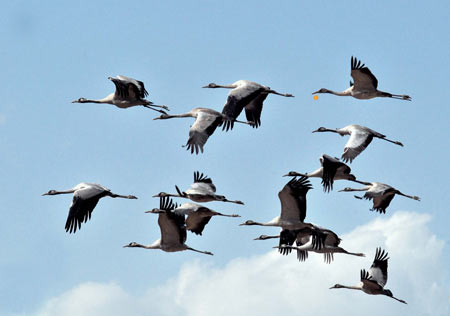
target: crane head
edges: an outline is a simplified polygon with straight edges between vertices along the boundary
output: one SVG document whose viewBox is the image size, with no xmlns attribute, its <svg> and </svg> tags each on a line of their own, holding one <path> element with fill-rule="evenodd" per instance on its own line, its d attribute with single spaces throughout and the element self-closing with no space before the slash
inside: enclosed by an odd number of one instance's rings
<svg viewBox="0 0 450 316">
<path fill-rule="evenodd" d="M 318 129 L 313 131 L 312 133 L 321 132 L 326 132 L 327 130 L 327 128 L 323 127 L 319 127 Z"/>
<path fill-rule="evenodd" d="M 131 242 L 127 245 L 123 246 L 124 248 L 129 247 L 138 247 L 138 244 L 135 242 Z"/>
<path fill-rule="evenodd" d="M 323 93 L 327 93 L 330 91 L 328 89 L 322 88 L 318 90 L 312 93 L 312 94 Z"/>
<path fill-rule="evenodd" d="M 86 103 L 87 101 L 87 99 L 82 97 L 76 100 L 72 101 L 72 103 Z"/>
<path fill-rule="evenodd" d="M 50 190 L 47 192 L 42 194 L 41 196 L 51 195 L 55 195 L 57 191 L 55 190 Z"/>
<path fill-rule="evenodd" d="M 219 86 L 217 84 L 213 83 L 209 83 L 208 85 L 201 87 L 204 88 L 218 88 Z"/>
<path fill-rule="evenodd" d="M 152 120 L 167 119 L 171 117 L 166 113 L 161 114 L 159 117 L 157 117 Z"/>
<path fill-rule="evenodd" d="M 295 177 L 300 175 L 298 173 L 294 171 L 291 171 L 286 174 L 282 176 L 284 177 L 289 176 Z"/>
<path fill-rule="evenodd" d="M 157 208 L 154 208 L 154 209 L 144 212 L 147 213 L 151 213 L 156 214 L 165 213 L 165 211 Z"/>
<path fill-rule="evenodd" d="M 247 220 L 247 221 L 239 225 L 239 226 L 252 225 L 257 225 L 256 222 L 255 222 L 251 220 Z"/>
<path fill-rule="evenodd" d="M 265 240 L 270 239 L 270 236 L 264 235 L 260 235 L 259 237 L 252 239 L 255 240 Z"/>
<path fill-rule="evenodd" d="M 354 189 L 349 187 L 345 187 L 344 189 L 337 191 L 340 192 L 352 192 L 356 190 Z"/>
<path fill-rule="evenodd" d="M 329 289 L 342 288 L 343 288 L 343 286 L 339 284 L 335 284 L 335 285 L 329 288 Z"/>
</svg>

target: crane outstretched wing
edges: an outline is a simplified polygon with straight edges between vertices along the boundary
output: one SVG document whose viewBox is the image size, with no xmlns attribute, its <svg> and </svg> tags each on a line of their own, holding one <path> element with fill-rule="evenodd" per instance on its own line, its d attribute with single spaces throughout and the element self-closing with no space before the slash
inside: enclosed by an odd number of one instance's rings
<svg viewBox="0 0 450 316">
<path fill-rule="evenodd" d="M 245 110 L 246 116 L 248 122 L 252 122 L 251 125 L 252 127 L 256 128 L 261 125 L 261 119 L 260 119 L 264 101 L 267 97 L 268 93 L 259 93 L 258 95 L 245 106 Z"/>
<path fill-rule="evenodd" d="M 280 232 L 279 247 L 279 253 L 283 255 L 286 255 L 292 252 L 292 248 L 283 247 L 281 246 L 287 245 L 292 246 L 295 240 L 296 240 L 297 234 L 295 230 L 292 230 L 284 229 Z"/>
<path fill-rule="evenodd" d="M 333 188 L 334 178 L 338 169 L 341 168 L 344 174 L 350 174 L 351 170 L 348 166 L 337 159 L 325 154 L 320 159 L 323 169 L 322 176 L 322 180 L 321 184 L 322 184 L 325 192 L 330 192 Z"/>
<path fill-rule="evenodd" d="M 216 190 L 216 188 L 211 179 L 202 173 L 199 172 L 199 171 L 195 171 L 197 172 L 194 172 L 194 182 L 185 192 L 189 194 L 198 194 L 202 195 L 209 194 L 215 194 Z"/>
<path fill-rule="evenodd" d="M 164 211 L 164 213 L 160 213 L 158 217 L 158 224 L 160 228 L 161 234 L 161 243 L 164 244 L 171 245 L 184 244 L 187 235 L 186 232 L 185 218 L 184 215 L 174 212 L 174 210 L 177 206 L 170 198 L 166 197 L 160 197 L 160 209 Z"/>
<path fill-rule="evenodd" d="M 307 177 L 302 177 L 298 179 L 294 178 L 288 182 L 278 194 L 281 204 L 281 219 L 294 222 L 297 221 L 303 222 L 306 216 L 306 194 L 312 187 Z"/>
<path fill-rule="evenodd" d="M 148 93 L 144 86 L 143 82 L 135 79 L 120 75 L 116 76 L 109 79 L 115 84 L 116 88 L 116 94 L 123 98 L 128 98 L 132 100 L 137 100 L 145 98 L 148 94 Z"/>
<path fill-rule="evenodd" d="M 187 216 L 186 221 L 187 229 L 194 233 L 198 235 L 202 235 L 202 233 L 205 227 L 209 222 L 212 216 L 207 214 L 211 212 L 208 208 L 204 207 L 199 207 L 196 211 L 192 213 Z"/>
<path fill-rule="evenodd" d="M 372 90 L 377 89 L 378 83 L 376 78 L 367 67 L 354 57 L 352 55 L 351 60 L 351 75 L 354 81 L 354 85 L 355 89 L 360 90 Z"/>
<path fill-rule="evenodd" d="M 372 134 L 356 130 L 353 130 L 348 141 L 345 146 L 344 151 L 341 158 L 345 162 L 351 162 L 370 144 L 373 138 Z"/>
<path fill-rule="evenodd" d="M 369 200 L 373 200 L 373 204 L 372 211 L 376 211 L 380 213 L 385 213 L 387 208 L 394 197 L 397 190 L 390 186 L 382 183 L 376 183 L 375 186 L 370 189 L 364 194 L 364 198 Z"/>
<path fill-rule="evenodd" d="M 376 281 L 379 286 L 384 287 L 387 281 L 388 273 L 387 274 L 388 262 L 388 253 L 383 250 L 379 247 L 376 249 L 376 253 L 375 258 L 372 265 L 369 270 L 369 274 L 371 279 L 375 281 Z"/>
<path fill-rule="evenodd" d="M 92 185 L 85 188 L 80 189 L 74 192 L 73 197 L 72 204 L 71 204 L 66 222 L 65 227 L 66 232 L 75 233 L 77 229 L 81 229 L 81 223 L 86 222 L 91 218 L 91 214 L 96 206 L 99 200 L 110 192 L 110 190 L 98 185 Z"/>
<path fill-rule="evenodd" d="M 259 95 L 259 94 L 266 89 L 262 86 L 250 85 L 252 86 L 244 85 L 231 90 L 228 96 L 227 101 L 222 111 L 222 114 L 231 119 L 237 119 L 239 115 L 245 107 Z M 227 131 L 234 127 L 234 120 L 228 120 L 224 122 L 223 129 Z"/>
<path fill-rule="evenodd" d="M 187 149 L 194 153 L 198 154 L 199 152 L 203 152 L 203 148 L 209 137 L 213 134 L 217 127 L 221 125 L 223 120 L 221 116 L 217 116 L 209 113 L 203 112 L 199 112 L 194 123 L 191 127 L 189 131 L 189 138 L 186 145 Z"/>
<path fill-rule="evenodd" d="M 362 269 L 360 273 L 360 279 L 364 286 L 364 288 L 365 288 L 371 291 L 378 291 L 382 289 L 382 288 L 370 275 L 365 269 Z"/>
</svg>

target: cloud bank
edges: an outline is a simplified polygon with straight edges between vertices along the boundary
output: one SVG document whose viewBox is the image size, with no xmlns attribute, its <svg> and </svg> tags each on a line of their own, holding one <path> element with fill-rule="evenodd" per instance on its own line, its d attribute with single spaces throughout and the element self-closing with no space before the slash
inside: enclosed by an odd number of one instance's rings
<svg viewBox="0 0 450 316">
<path fill-rule="evenodd" d="M 196 261 L 186 263 L 175 278 L 169 280 L 160 287 L 147 289 L 144 293 L 130 294 L 114 283 L 83 283 L 56 297 L 45 302 L 35 316 L 124 315 L 171 315 L 178 313 L 185 315 L 277 315 L 290 313 L 294 315 L 434 315 L 449 315 L 449 287 L 445 279 L 445 263 L 442 256 L 444 245 L 428 228 L 429 215 L 409 212 L 398 212 L 390 217 L 380 217 L 341 236 L 343 240 L 341 246 L 349 251 L 365 252 L 365 258 L 336 254 L 334 263 L 328 265 L 324 264 L 322 255 L 311 253 L 307 262 L 299 263 L 294 254 L 287 257 L 281 256 L 274 250 L 262 255 L 234 259 L 221 269 Z M 328 288 L 336 283 L 352 285 L 359 283 L 359 272 L 361 268 L 369 268 L 373 260 L 375 249 L 378 245 L 389 251 L 389 276 L 386 288 L 391 289 L 394 295 L 407 301 L 407 306 L 385 296 L 371 296 L 361 292 L 342 289 L 332 290 Z M 275 242 L 265 241 L 269 247 Z"/>
</svg>

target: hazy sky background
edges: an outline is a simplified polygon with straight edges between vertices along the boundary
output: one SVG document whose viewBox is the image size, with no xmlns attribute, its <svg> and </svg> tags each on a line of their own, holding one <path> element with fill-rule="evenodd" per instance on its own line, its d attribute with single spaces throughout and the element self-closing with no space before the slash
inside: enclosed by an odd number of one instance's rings
<svg viewBox="0 0 450 316">
<path fill-rule="evenodd" d="M 449 312 L 449 225 L 448 194 L 449 118 L 449 1 L 313 1 L 190 1 L 82 1 L 67 3 L 52 1 L 3 1 L 0 22 L 2 74 L 0 81 L 0 190 L 2 252 L 0 258 L 0 315 L 140 315 L 182 313 L 190 315 L 271 315 L 282 311 L 307 315 L 326 315 L 333 309 L 347 315 L 361 315 L 361 309 L 370 309 L 364 314 L 445 315 Z M 277 241 L 252 241 L 261 234 L 277 234 L 278 228 L 238 227 L 246 218 L 266 222 L 279 214 L 278 192 L 288 180 L 280 176 L 292 170 L 307 172 L 317 169 L 321 153 L 340 157 L 347 139 L 334 134 L 311 134 L 320 126 L 335 128 L 351 124 L 362 124 L 404 143 L 404 148 L 376 139 L 351 165 L 353 173 L 362 180 L 385 182 L 408 194 L 421 196 L 421 202 L 396 196 L 384 216 L 370 211 L 371 203 L 337 191 L 353 183 L 336 182 L 334 192 L 323 194 L 319 179 L 311 179 L 314 189 L 309 192 L 307 221 L 332 229 L 342 237 L 342 246 L 350 251 L 366 253 L 367 258 L 337 256 L 331 265 L 323 264 L 322 256 L 312 254 L 306 263 L 297 262 L 295 256 L 281 257 L 271 248 Z M 70 103 L 79 97 L 102 98 L 115 90 L 107 77 L 119 74 L 143 80 L 153 102 L 170 106 L 171 113 L 184 113 L 195 107 L 210 107 L 221 112 L 228 90 L 200 88 L 210 82 L 228 84 L 240 79 L 254 80 L 281 92 L 295 94 L 295 98 L 267 97 L 262 115 L 262 127 L 255 129 L 239 125 L 228 134 L 218 129 L 206 144 L 204 154 L 195 156 L 183 149 L 193 119 L 153 121 L 157 113 L 144 108 L 119 109 L 111 105 Z M 242 218 L 213 218 L 200 238 L 189 233 L 187 243 L 195 248 L 214 252 L 213 257 L 187 252 L 170 254 L 163 251 L 121 248 L 132 241 L 148 244 L 159 238 L 157 216 L 143 212 L 160 204 L 152 195 L 161 191 L 172 192 L 175 184 L 187 189 L 196 169 L 212 177 L 220 194 L 246 202 L 244 206 L 215 202 L 206 206 L 225 213 L 240 213 Z M 63 230 L 72 196 L 40 197 L 50 189 L 68 189 L 82 181 L 102 183 L 116 193 L 137 195 L 139 200 L 101 199 L 90 220 L 74 235 Z M 350 56 L 360 58 L 378 78 L 380 90 L 412 96 L 413 102 L 385 99 L 361 100 L 322 94 L 316 102 L 310 93 L 323 87 L 335 90 L 347 89 L 350 78 Z M 407 306 L 388 298 L 343 290 L 328 290 L 334 284 L 358 284 L 360 268 L 370 268 L 377 245 L 386 248 L 390 255 L 388 284 L 394 295 L 407 301 Z"/>
</svg>

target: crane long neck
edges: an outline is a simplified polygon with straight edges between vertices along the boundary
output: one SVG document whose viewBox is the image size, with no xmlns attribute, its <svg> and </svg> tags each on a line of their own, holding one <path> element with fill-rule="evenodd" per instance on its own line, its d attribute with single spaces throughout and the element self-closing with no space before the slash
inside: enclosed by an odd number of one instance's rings
<svg viewBox="0 0 450 316">
<path fill-rule="evenodd" d="M 311 176 L 307 173 L 292 172 L 292 173 L 288 175 L 290 176 L 298 176 L 305 177 L 309 177 Z"/>
<path fill-rule="evenodd" d="M 177 118 L 194 117 L 196 116 L 190 112 L 187 113 L 180 114 L 166 115 L 162 117 L 160 118 L 162 119 L 166 119 Z"/>
<path fill-rule="evenodd" d="M 349 286 L 337 284 L 342 288 L 343 288 L 355 290 L 361 290 L 361 287 L 357 286 Z"/>
<path fill-rule="evenodd" d="M 66 194 L 70 194 L 75 192 L 75 190 L 73 189 L 68 189 L 70 190 L 58 191 L 54 191 L 50 193 L 45 194 L 47 195 L 53 195 Z"/>
<path fill-rule="evenodd" d="M 145 245 L 139 244 L 137 243 L 132 246 L 128 246 L 130 247 L 134 247 L 148 249 L 161 249 L 160 239 L 159 239 L 152 244 L 150 245 Z"/>
<path fill-rule="evenodd" d="M 324 128 L 326 129 L 322 130 L 322 132 L 328 132 L 339 133 L 340 134 L 338 130 L 336 129 L 332 129 Z"/>
<path fill-rule="evenodd" d="M 310 177 L 319 177 L 319 178 L 323 176 L 323 167 L 320 168 L 310 173 L 306 173 L 305 176 Z"/>
<path fill-rule="evenodd" d="M 339 96 L 349 96 L 351 95 L 351 91 L 348 91 L 348 89 L 344 91 L 338 92 L 332 90 L 326 89 L 325 90 L 323 93 L 327 93 L 332 94 Z"/>
<path fill-rule="evenodd" d="M 239 225 L 252 226 L 279 226 L 274 223 L 274 220 L 271 221 L 266 223 L 257 222 L 253 221 L 249 221 Z"/>
<path fill-rule="evenodd" d="M 254 240 L 260 240 L 275 239 L 280 238 L 280 235 L 273 235 L 269 236 L 265 235 L 263 235 L 259 237 Z"/>
<path fill-rule="evenodd" d="M 222 88 L 233 89 L 237 87 L 236 85 L 230 84 L 228 85 L 217 85 L 213 88 Z"/>
<path fill-rule="evenodd" d="M 73 103 L 105 103 L 101 101 L 103 100 L 98 100 L 84 99 L 80 99 L 72 102 Z"/>
<path fill-rule="evenodd" d="M 371 183 L 370 182 L 366 182 L 355 179 L 348 179 L 348 181 L 350 181 L 361 184 L 367 186 L 371 186 Z"/>
<path fill-rule="evenodd" d="M 358 188 L 349 188 L 346 190 L 347 192 L 360 191 L 366 191 L 371 187 L 369 186 L 364 186 L 366 187 Z"/>
</svg>

